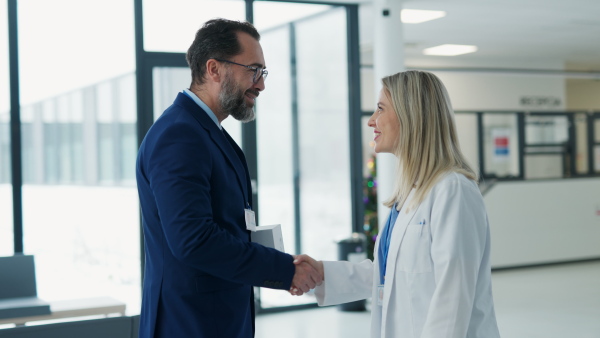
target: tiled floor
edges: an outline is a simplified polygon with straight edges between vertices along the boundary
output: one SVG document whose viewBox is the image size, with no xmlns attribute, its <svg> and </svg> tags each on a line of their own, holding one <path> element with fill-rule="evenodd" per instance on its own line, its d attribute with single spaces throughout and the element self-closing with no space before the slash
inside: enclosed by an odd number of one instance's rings
<svg viewBox="0 0 600 338">
<path fill-rule="evenodd" d="M 497 318 L 502 338 L 600 338 L 600 261 L 584 263 L 570 264 L 493 272 L 492 276 Z M 257 319 L 256 338 L 307 338 L 311 337 L 344 338 L 369 337 L 370 314 L 366 312 L 341 312 L 336 306 L 315 309 L 260 315 Z"/>
</svg>

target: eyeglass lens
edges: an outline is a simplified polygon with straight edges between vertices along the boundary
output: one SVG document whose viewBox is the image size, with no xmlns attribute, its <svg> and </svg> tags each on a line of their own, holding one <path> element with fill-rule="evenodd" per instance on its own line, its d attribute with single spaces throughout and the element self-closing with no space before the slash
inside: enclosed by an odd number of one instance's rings
<svg viewBox="0 0 600 338">
<path fill-rule="evenodd" d="M 256 83 L 261 80 L 260 79 L 262 76 L 263 80 L 266 80 L 268 73 L 268 71 L 264 69 L 260 68 L 256 68 L 254 74 L 254 82 Z"/>
</svg>

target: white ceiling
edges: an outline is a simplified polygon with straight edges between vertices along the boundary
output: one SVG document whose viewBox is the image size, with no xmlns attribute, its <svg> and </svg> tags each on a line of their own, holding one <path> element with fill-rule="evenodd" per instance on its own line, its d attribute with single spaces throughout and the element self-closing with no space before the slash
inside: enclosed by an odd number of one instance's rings
<svg viewBox="0 0 600 338">
<path fill-rule="evenodd" d="M 592 72 L 597 75 L 600 71 L 600 0 L 408 0 L 403 2 L 402 8 L 440 10 L 446 11 L 447 15 L 443 18 L 419 24 L 403 24 L 403 34 L 405 58 L 407 67 L 435 67 L 462 68 L 559 70 Z M 363 64 L 371 63 L 374 11 L 373 0 L 352 1 L 330 0 L 322 2 L 353 3 L 361 3 L 360 18 L 361 60 Z M 479 46 L 476 53 L 452 57 L 426 56 L 421 53 L 424 48 L 446 44 L 465 44 Z"/>
</svg>

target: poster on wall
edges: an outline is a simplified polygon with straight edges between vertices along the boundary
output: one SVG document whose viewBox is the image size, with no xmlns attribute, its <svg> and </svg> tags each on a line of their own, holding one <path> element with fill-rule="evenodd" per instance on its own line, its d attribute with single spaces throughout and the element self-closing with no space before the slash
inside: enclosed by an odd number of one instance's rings
<svg viewBox="0 0 600 338">
<path fill-rule="evenodd" d="M 494 128 L 491 130 L 492 140 L 492 148 L 493 160 L 495 162 L 508 162 L 510 153 L 509 147 L 509 143 L 511 130 L 507 128 Z"/>
</svg>

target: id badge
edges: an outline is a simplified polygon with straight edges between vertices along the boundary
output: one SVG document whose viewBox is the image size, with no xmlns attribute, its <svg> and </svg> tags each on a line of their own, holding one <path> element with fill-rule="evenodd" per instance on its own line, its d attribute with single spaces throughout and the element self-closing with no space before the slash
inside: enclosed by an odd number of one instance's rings
<svg viewBox="0 0 600 338">
<path fill-rule="evenodd" d="M 255 215 L 254 211 L 250 209 L 244 209 L 245 213 L 245 215 L 246 229 L 252 231 L 256 231 L 256 228 Z"/>
<path fill-rule="evenodd" d="M 377 288 L 377 302 L 376 302 L 378 306 L 382 306 L 383 304 L 384 286 L 385 285 L 378 285 Z"/>
</svg>

